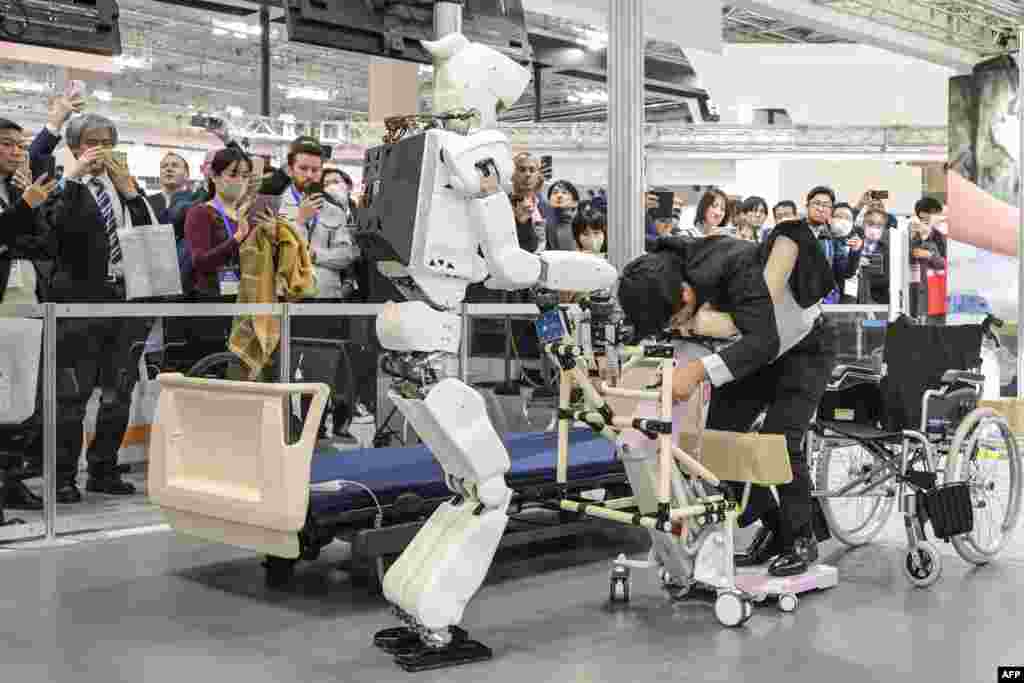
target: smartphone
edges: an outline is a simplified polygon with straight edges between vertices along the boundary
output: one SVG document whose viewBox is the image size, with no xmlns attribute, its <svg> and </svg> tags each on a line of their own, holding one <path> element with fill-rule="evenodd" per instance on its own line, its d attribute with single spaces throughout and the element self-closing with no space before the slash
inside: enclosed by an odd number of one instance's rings
<svg viewBox="0 0 1024 683">
<path fill-rule="evenodd" d="M 280 195 L 258 194 L 248 209 L 247 219 L 251 225 L 258 221 L 268 210 L 275 215 L 279 214 L 281 199 Z"/>
<path fill-rule="evenodd" d="M 324 189 L 322 183 L 317 181 L 311 183 L 306 187 L 305 194 L 307 196 L 311 196 L 319 194 L 323 195 Z"/>
<path fill-rule="evenodd" d="M 51 179 L 59 182 L 62 180 L 64 173 L 64 165 L 59 165 L 54 168 L 54 171 L 51 176 Z"/>
<path fill-rule="evenodd" d="M 653 193 L 657 196 L 658 202 L 658 206 L 651 209 L 651 217 L 656 220 L 660 219 L 669 220 L 673 218 L 674 192 L 657 191 Z"/>
<path fill-rule="evenodd" d="M 112 150 L 110 153 L 110 157 L 112 161 L 117 163 L 120 165 L 127 167 L 128 161 L 128 157 L 127 152 L 120 150 Z"/>
<path fill-rule="evenodd" d="M 872 199 L 877 200 L 885 200 L 889 198 L 889 192 L 885 190 L 876 190 L 871 192 Z"/>
</svg>

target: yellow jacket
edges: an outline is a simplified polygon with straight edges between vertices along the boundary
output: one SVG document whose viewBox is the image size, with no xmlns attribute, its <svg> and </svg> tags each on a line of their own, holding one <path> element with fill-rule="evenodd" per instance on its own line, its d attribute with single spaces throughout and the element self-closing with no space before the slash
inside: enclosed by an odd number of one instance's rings
<svg viewBox="0 0 1024 683">
<path fill-rule="evenodd" d="M 316 296 L 314 272 L 307 243 L 297 233 L 288 220 L 278 218 L 272 235 L 265 229 L 254 228 L 253 233 L 240 246 L 240 280 L 237 300 L 238 304 L 264 304 L 298 300 Z M 255 379 L 269 362 L 280 341 L 280 320 L 274 315 L 242 315 L 235 318 L 228 348 L 242 359 L 249 369 L 251 379 Z"/>
</svg>

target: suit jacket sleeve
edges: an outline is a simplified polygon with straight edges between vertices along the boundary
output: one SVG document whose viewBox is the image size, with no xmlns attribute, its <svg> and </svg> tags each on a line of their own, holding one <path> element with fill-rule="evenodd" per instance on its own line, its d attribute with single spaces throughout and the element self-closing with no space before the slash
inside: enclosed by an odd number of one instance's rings
<svg viewBox="0 0 1024 683">
<path fill-rule="evenodd" d="M 721 351 L 703 359 L 706 372 L 713 385 L 717 387 L 732 381 L 742 379 L 775 360 L 778 355 L 780 344 L 773 303 L 762 271 L 755 266 L 729 275 L 725 287 L 728 299 L 732 302 L 727 307 L 741 336 L 739 340 Z"/>
<path fill-rule="evenodd" d="M 0 214 L 0 247 L 13 248 L 14 244 L 22 238 L 37 235 L 44 231 L 44 227 L 37 219 L 37 214 L 23 199 L 19 199 L 15 204 Z"/>
<path fill-rule="evenodd" d="M 29 149 L 29 156 L 32 173 L 34 179 L 50 171 L 50 166 L 52 162 L 53 153 L 60 141 L 61 137 L 50 132 L 48 128 L 44 126 L 35 137 L 32 142 Z"/>
</svg>

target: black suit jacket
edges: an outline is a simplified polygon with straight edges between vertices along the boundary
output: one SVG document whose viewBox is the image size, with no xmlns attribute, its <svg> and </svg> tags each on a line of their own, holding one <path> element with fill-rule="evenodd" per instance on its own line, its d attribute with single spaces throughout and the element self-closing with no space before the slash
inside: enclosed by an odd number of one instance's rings
<svg viewBox="0 0 1024 683">
<path fill-rule="evenodd" d="M 0 214 L 0 301 L 2 301 L 6 290 L 12 262 L 14 258 L 31 260 L 45 257 L 45 250 L 42 238 L 44 227 L 38 218 L 39 214 L 20 198 L 20 193 L 10 197 L 13 203 Z"/>
<path fill-rule="evenodd" d="M 43 205 L 41 212 L 46 231 L 46 250 L 55 263 L 48 291 L 50 301 L 62 303 L 111 301 L 110 288 L 107 283 L 107 270 L 109 258 L 109 245 L 104 221 L 90 189 L 80 182 L 67 181 L 62 190 Z M 140 194 L 129 201 L 121 194 L 120 200 L 131 220 L 133 226 L 150 225 L 151 218 L 146 199 Z"/>
<path fill-rule="evenodd" d="M 165 213 L 169 207 L 168 207 L 166 198 L 162 192 L 157 192 L 146 197 L 146 198 L 158 220 L 162 224 L 167 224 Z"/>
</svg>

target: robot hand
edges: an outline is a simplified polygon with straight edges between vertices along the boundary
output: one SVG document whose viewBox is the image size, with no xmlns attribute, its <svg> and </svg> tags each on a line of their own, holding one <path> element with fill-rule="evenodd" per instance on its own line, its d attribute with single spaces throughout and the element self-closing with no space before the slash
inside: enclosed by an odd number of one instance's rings
<svg viewBox="0 0 1024 683">
<path fill-rule="evenodd" d="M 511 191 L 512 177 L 514 170 L 509 142 L 500 131 L 488 130 L 464 137 L 452 137 L 447 140 L 444 149 L 445 166 L 449 169 L 453 190 L 470 198 L 494 194 L 502 190 Z"/>
</svg>

